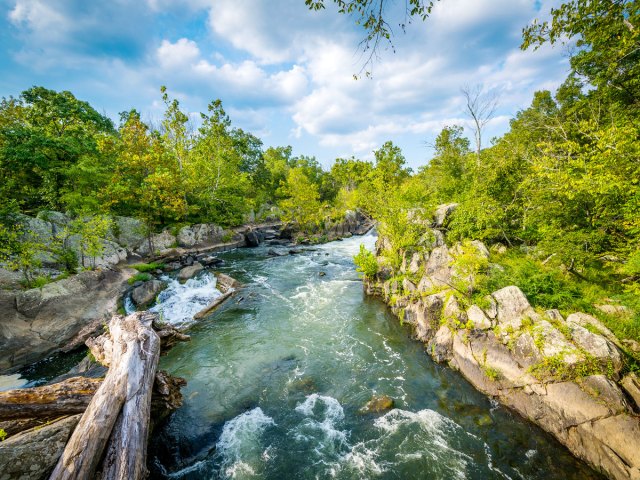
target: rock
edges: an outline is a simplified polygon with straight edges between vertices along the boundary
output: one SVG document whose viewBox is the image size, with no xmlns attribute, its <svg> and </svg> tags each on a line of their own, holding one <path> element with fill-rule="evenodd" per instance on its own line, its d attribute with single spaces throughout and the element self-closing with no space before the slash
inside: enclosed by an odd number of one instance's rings
<svg viewBox="0 0 640 480">
<path fill-rule="evenodd" d="M 430 295 L 419 301 L 408 305 L 405 310 L 405 322 L 415 325 L 415 333 L 417 338 L 422 341 L 427 342 L 432 338 L 440 327 L 440 323 L 442 315 L 444 304 L 445 293 Z"/>
<path fill-rule="evenodd" d="M 214 224 L 195 224 L 190 226 L 186 226 L 180 229 L 177 236 L 177 242 L 180 247 L 190 248 L 221 242 L 225 232 L 223 228 Z"/>
<path fill-rule="evenodd" d="M 403 291 L 410 294 L 416 291 L 416 288 L 415 284 L 405 277 L 402 282 L 402 285 Z"/>
<path fill-rule="evenodd" d="M 466 324 L 468 320 L 466 313 L 461 308 L 457 299 L 454 295 L 450 295 L 446 302 L 443 311 L 444 319 L 449 322 L 457 322 L 457 324 Z"/>
<path fill-rule="evenodd" d="M 468 319 L 472 322 L 475 329 L 479 329 L 483 330 L 490 329 L 492 326 L 491 321 L 484 312 L 481 308 L 476 305 L 472 305 L 467 311 L 467 315 Z"/>
<path fill-rule="evenodd" d="M 141 307 L 147 306 L 155 300 L 157 296 L 166 286 L 164 282 L 154 279 L 142 284 L 133 289 L 131 297 L 136 306 Z"/>
<path fill-rule="evenodd" d="M 458 203 L 451 203 L 439 205 L 436 209 L 434 216 L 434 227 L 439 228 L 444 227 L 449 218 L 458 206 Z"/>
<path fill-rule="evenodd" d="M 632 316 L 634 312 L 628 307 L 621 305 L 616 305 L 606 304 L 604 305 L 594 305 L 598 310 L 606 314 L 618 317 L 627 318 Z"/>
<path fill-rule="evenodd" d="M 626 375 L 622 380 L 620 384 L 635 404 L 634 408 L 636 412 L 640 412 L 640 380 L 634 371 Z"/>
<path fill-rule="evenodd" d="M 299 254 L 302 253 L 302 250 L 296 249 L 292 249 L 287 252 L 291 255 Z"/>
<path fill-rule="evenodd" d="M 572 339 L 577 345 L 601 362 L 602 365 L 608 365 L 610 361 L 616 373 L 622 368 L 622 358 L 615 345 L 614 345 L 601 335 L 593 333 L 582 326 L 568 320 L 573 316 L 569 316 L 567 323 L 571 331 Z"/>
<path fill-rule="evenodd" d="M 373 396 L 371 400 L 363 407 L 361 408 L 360 413 L 366 414 L 375 413 L 379 413 L 388 410 L 392 409 L 394 406 L 394 400 L 390 397 L 386 395 L 382 395 L 380 396 Z"/>
<path fill-rule="evenodd" d="M 450 255 L 447 247 L 444 244 L 443 246 L 434 248 L 430 254 L 426 264 L 426 275 L 430 277 L 431 281 L 434 285 L 448 285 L 451 281 L 451 267 L 450 265 L 454 258 Z"/>
<path fill-rule="evenodd" d="M 582 389 L 601 403 L 605 404 L 614 414 L 623 413 L 629 411 L 629 406 L 625 398 L 623 393 L 616 383 L 609 379 L 604 375 L 592 375 L 579 379 L 578 382 Z"/>
<path fill-rule="evenodd" d="M 23 280 L 23 275 L 17 271 L 13 271 L 2 268 L 0 268 L 0 289 L 16 289 L 20 288 L 21 283 Z"/>
<path fill-rule="evenodd" d="M 164 272 L 169 272 L 177 270 L 181 268 L 182 264 L 177 261 L 173 261 L 175 262 L 170 262 L 165 264 L 164 269 L 163 267 Z"/>
<path fill-rule="evenodd" d="M 322 271 L 321 271 L 318 273 L 319 277 L 324 277 L 326 276 L 326 272 Z"/>
<path fill-rule="evenodd" d="M 245 233 L 245 240 L 248 247 L 255 247 L 259 246 L 262 241 L 264 240 L 264 236 L 258 231 L 255 231 L 251 230 Z"/>
<path fill-rule="evenodd" d="M 178 275 L 178 279 L 181 281 L 185 281 L 193 277 L 196 273 L 200 271 L 204 268 L 202 264 L 198 262 L 196 262 L 191 265 L 185 267 L 181 269 Z"/>
<path fill-rule="evenodd" d="M 564 319 L 561 313 L 556 309 L 549 309 L 551 310 L 546 310 L 545 313 L 550 320 L 560 322 L 564 322 Z"/>
<path fill-rule="evenodd" d="M 65 447 L 66 443 L 82 415 L 78 414 L 55 422 L 51 424 L 25 431 L 11 437 L 0 443 L 0 480 L 14 479 L 27 480 L 38 480 L 47 478 L 56 464 Z"/>
<path fill-rule="evenodd" d="M 177 241 L 176 237 L 166 230 L 158 234 L 152 234 L 151 237 L 152 250 L 149 249 L 149 243 L 146 239 L 135 251 L 137 253 L 144 256 L 148 255 L 152 256 L 156 254 L 156 252 L 161 252 L 173 248 L 177 245 Z"/>
<path fill-rule="evenodd" d="M 518 331 L 522 325 L 522 320 L 525 318 L 537 319 L 539 316 L 531 307 L 526 297 L 518 287 L 514 286 L 509 286 L 494 292 L 491 295 L 495 300 L 497 304 L 497 318 L 498 322 L 501 327 L 510 327 Z"/>
<path fill-rule="evenodd" d="M 117 271 L 102 270 L 98 271 L 84 271 L 71 277 L 48 284 L 40 288 L 17 292 L 0 291 L 0 343 L 3 347 L 0 351 L 0 373 L 26 364 L 35 362 L 65 347 L 84 327 L 97 321 L 108 321 L 117 308 L 117 300 L 128 287 L 126 280 L 131 276 L 132 270 Z"/>
<path fill-rule="evenodd" d="M 140 220 L 128 217 L 115 216 L 113 226 L 112 224 L 111 232 L 118 244 L 126 249 L 131 251 L 139 249 L 146 240 L 145 230 L 145 226 Z"/>
<path fill-rule="evenodd" d="M 506 253 L 507 251 L 507 247 L 503 244 L 499 242 L 491 246 L 490 250 L 495 253 L 500 255 Z"/>
<path fill-rule="evenodd" d="M 566 320 L 567 323 L 574 323 L 581 326 L 594 329 L 612 343 L 619 347 L 621 346 L 620 342 L 614 334 L 601 322 L 596 318 L 583 312 L 577 312 L 568 316 Z"/>
<path fill-rule="evenodd" d="M 417 252 L 416 252 L 412 255 L 408 269 L 408 272 L 412 274 L 417 274 L 420 270 L 422 262 L 422 256 Z"/>
<path fill-rule="evenodd" d="M 223 261 L 217 257 L 208 255 L 204 256 L 200 256 L 198 259 L 199 262 L 206 267 L 218 265 L 222 263 Z"/>
<path fill-rule="evenodd" d="M 233 291 L 238 290 L 243 287 L 243 284 L 230 276 L 222 273 L 216 273 L 216 280 L 217 278 L 216 286 L 221 292 L 225 293 L 229 291 Z"/>
<path fill-rule="evenodd" d="M 273 249 L 269 249 L 267 252 L 267 255 L 273 257 L 287 256 L 287 253 L 281 252 L 279 252 Z"/>
<path fill-rule="evenodd" d="M 429 351 L 433 359 L 438 362 L 450 361 L 452 355 L 453 339 L 453 335 L 449 327 L 442 325 L 433 338 L 429 343 Z"/>
</svg>

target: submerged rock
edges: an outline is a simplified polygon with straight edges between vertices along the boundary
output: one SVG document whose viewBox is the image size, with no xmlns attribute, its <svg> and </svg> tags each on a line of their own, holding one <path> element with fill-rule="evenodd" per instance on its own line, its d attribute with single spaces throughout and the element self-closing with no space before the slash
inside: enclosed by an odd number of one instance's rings
<svg viewBox="0 0 640 480">
<path fill-rule="evenodd" d="M 394 400 L 390 397 L 386 395 L 382 395 L 380 396 L 373 396 L 371 400 L 363 407 L 360 409 L 360 413 L 366 414 L 371 413 L 379 413 L 388 410 L 392 409 L 394 406 Z"/>
</svg>

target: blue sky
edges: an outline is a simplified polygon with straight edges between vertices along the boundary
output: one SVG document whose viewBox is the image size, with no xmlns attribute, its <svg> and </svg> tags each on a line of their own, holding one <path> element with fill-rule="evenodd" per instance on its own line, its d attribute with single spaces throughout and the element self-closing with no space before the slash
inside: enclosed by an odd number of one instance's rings
<svg viewBox="0 0 640 480">
<path fill-rule="evenodd" d="M 424 144 L 432 141 L 444 125 L 469 125 L 460 88 L 477 85 L 500 96 L 499 110 L 487 129 L 487 138 L 505 132 L 510 117 L 530 103 L 534 90 L 557 88 L 569 71 L 563 49 L 546 47 L 536 51 L 519 51 L 521 29 L 534 18 L 545 18 L 558 0 L 442 0 L 426 22 L 414 21 L 403 34 L 396 28 L 395 53 L 385 48 L 373 68 L 373 79 L 352 79 L 364 62 L 357 46 L 363 35 L 350 17 L 339 15 L 329 0 L 325 11 L 309 12 L 301 0 L 0 0 L 0 96 L 16 95 L 33 85 L 69 91 L 115 119 L 120 111 L 136 108 L 149 120 L 157 122 L 163 114 L 159 86 L 164 85 L 194 117 L 212 100 L 220 97 L 234 124 L 259 136 L 267 146 L 293 145 L 295 154 L 314 155 L 326 167 L 339 155 L 371 159 L 373 150 L 389 139 L 399 145 L 413 168 L 426 163 L 432 153 Z M 395 23 L 401 22 L 404 0 L 399 0 L 387 12 Z"/>
</svg>

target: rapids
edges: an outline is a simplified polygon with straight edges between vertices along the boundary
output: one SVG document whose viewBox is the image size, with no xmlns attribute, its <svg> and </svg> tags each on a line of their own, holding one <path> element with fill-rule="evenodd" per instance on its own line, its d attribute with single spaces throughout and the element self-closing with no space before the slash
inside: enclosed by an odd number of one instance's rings
<svg viewBox="0 0 640 480">
<path fill-rule="evenodd" d="M 410 331 L 389 314 L 382 302 L 364 297 L 352 260 L 361 243 L 372 249 L 376 236 L 370 234 L 303 250 L 301 254 L 269 258 L 268 248 L 288 250 L 284 247 L 262 247 L 232 251 L 222 255 L 226 263 L 221 269 L 247 285 L 212 315 L 190 327 L 191 342 L 176 346 L 161 361 L 161 368 L 187 379 L 184 405 L 155 431 L 150 447 L 149 462 L 153 478 L 190 479 L 539 479 L 589 479 L 598 477 L 543 431 L 477 392 L 459 374 L 432 361 L 424 352 L 424 345 L 410 339 Z M 218 294 L 212 274 L 206 272 L 182 285 L 168 278 L 169 285 L 156 308 L 166 320 L 184 326 L 195 313 Z M 396 408 L 379 414 L 364 414 L 359 411 L 375 394 L 393 397 Z"/>
</svg>

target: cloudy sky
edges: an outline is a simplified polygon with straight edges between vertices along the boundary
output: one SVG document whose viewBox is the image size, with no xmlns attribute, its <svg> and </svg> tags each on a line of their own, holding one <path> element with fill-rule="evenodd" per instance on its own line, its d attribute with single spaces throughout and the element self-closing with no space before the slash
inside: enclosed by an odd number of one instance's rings
<svg viewBox="0 0 640 480">
<path fill-rule="evenodd" d="M 442 0 L 426 22 L 415 21 L 404 34 L 397 28 L 394 43 L 397 52 L 381 49 L 380 58 L 373 66 L 373 79 L 353 80 L 353 74 L 361 70 L 364 60 L 357 46 L 363 35 L 350 17 L 339 15 L 330 0 L 325 11 L 310 12 L 300 0 L 0 0 L 0 96 L 16 95 L 32 85 L 69 91 L 115 119 L 118 112 L 135 107 L 148 119 L 158 120 L 162 114 L 159 87 L 164 84 L 189 112 L 205 111 L 208 102 L 219 97 L 235 125 L 258 135 L 266 145 L 293 145 L 295 154 L 315 155 L 326 167 L 338 156 L 371 157 L 371 152 L 388 139 L 401 146 L 411 166 L 423 165 L 432 154 L 427 146 L 444 125 L 468 123 L 460 90 L 464 85 L 480 87 L 500 94 L 500 107 L 487 132 L 491 136 L 505 132 L 510 117 L 530 103 L 534 90 L 556 88 L 569 71 L 562 49 L 543 48 L 537 51 L 519 51 L 521 29 L 534 18 L 545 18 L 556 0 Z M 403 20 L 404 0 L 398 0 L 386 13 L 395 24 Z"/>
</svg>

